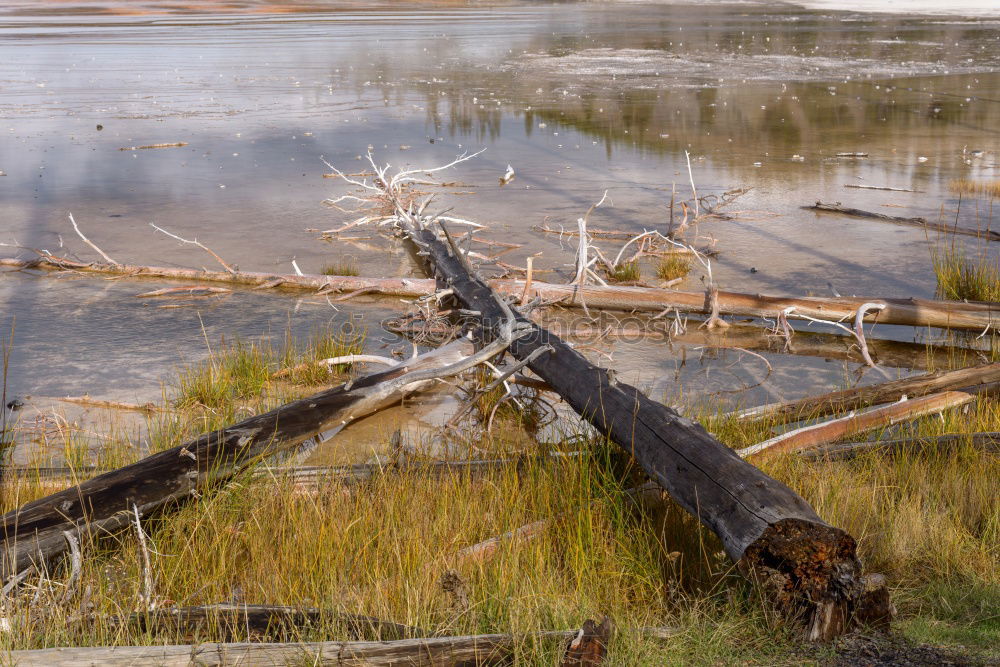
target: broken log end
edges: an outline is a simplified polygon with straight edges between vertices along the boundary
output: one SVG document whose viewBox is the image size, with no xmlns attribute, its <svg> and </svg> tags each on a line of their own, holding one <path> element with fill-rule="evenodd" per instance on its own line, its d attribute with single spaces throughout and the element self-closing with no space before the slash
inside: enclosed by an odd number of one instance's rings
<svg viewBox="0 0 1000 667">
<path fill-rule="evenodd" d="M 880 575 L 863 575 L 854 538 L 843 530 L 821 523 L 789 518 L 771 524 L 760 537 L 747 548 L 738 564 L 740 571 L 751 580 L 761 585 L 765 594 L 786 618 L 798 619 L 803 623 L 805 634 L 810 641 L 829 641 L 858 626 L 867 626 L 887 631 L 893 613 L 885 578 Z"/>
</svg>

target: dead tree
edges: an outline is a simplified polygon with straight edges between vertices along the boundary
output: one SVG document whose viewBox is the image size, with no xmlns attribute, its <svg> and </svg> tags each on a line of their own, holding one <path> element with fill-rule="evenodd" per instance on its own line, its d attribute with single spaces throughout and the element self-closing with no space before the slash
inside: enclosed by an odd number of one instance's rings
<svg viewBox="0 0 1000 667">
<path fill-rule="evenodd" d="M 856 554 L 856 542 L 849 534 L 824 522 L 802 497 L 742 459 L 697 424 L 665 406 L 651 400 L 634 387 L 617 381 L 612 372 L 595 366 L 558 337 L 514 311 L 523 334 L 507 348 L 510 354 L 537 374 L 584 418 L 636 459 L 646 473 L 668 491 L 672 498 L 718 536 L 726 552 L 748 578 L 761 583 L 783 612 L 791 616 L 804 616 L 809 639 L 828 640 L 860 621 L 868 621 L 872 595 Z M 424 218 L 401 211 L 397 222 L 436 274 L 440 286 L 446 289 L 466 315 L 476 315 L 480 325 L 474 335 L 486 344 L 498 334 L 498 327 L 511 316 L 511 306 L 477 275 L 464 255 L 451 243 L 451 249 L 423 224 Z M 888 597 L 883 585 L 876 597 Z"/>
<path fill-rule="evenodd" d="M 0 517 L 0 576 L 4 581 L 30 568 L 47 565 L 69 549 L 70 538 L 102 536 L 126 528 L 137 514 L 143 516 L 175 507 L 227 481 L 253 463 L 280 452 L 330 437 L 349 422 L 398 401 L 404 394 L 425 386 L 435 377 L 443 377 L 472 362 L 472 357 L 461 357 L 467 343 L 457 342 L 380 373 L 372 374 L 199 437 L 191 441 L 29 503 Z"/>
</svg>

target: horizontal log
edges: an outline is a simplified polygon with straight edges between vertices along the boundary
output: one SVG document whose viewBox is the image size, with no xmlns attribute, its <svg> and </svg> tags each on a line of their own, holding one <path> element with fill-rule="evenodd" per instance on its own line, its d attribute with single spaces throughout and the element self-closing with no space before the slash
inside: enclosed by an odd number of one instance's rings
<svg viewBox="0 0 1000 667">
<path fill-rule="evenodd" d="M 962 392 L 949 391 L 904 401 L 794 430 L 738 451 L 742 458 L 793 452 L 810 448 L 870 430 L 936 413 L 971 402 L 976 397 Z"/>
<path fill-rule="evenodd" d="M 1000 241 L 1000 233 L 990 230 L 973 230 L 945 223 L 933 222 L 920 217 L 911 217 L 895 216 L 842 206 L 838 204 L 827 204 L 817 201 L 815 205 L 802 207 L 803 209 L 821 212 L 834 213 L 852 217 L 876 220 L 893 224 L 917 227 L 948 234 L 955 234 L 971 236 L 989 241 Z"/>
<path fill-rule="evenodd" d="M 444 367 L 462 357 L 468 341 L 458 341 L 389 369 L 288 404 L 150 456 L 128 466 L 99 475 L 80 484 L 29 503 L 0 517 L 0 577 L 4 580 L 28 568 L 48 564 L 68 550 L 67 534 L 76 538 L 101 536 L 127 527 L 137 511 L 142 516 L 171 509 L 227 481 L 249 465 L 289 449 L 329 438 L 352 421 L 398 401 L 403 395 L 429 385 L 431 380 L 403 384 L 405 375 Z"/>
<path fill-rule="evenodd" d="M 295 664 L 370 667 L 435 667 L 505 663 L 519 644 L 534 641 L 570 641 L 578 635 L 578 630 L 553 630 L 518 635 L 498 634 L 421 638 L 375 642 L 347 642 L 335 641 L 304 643 L 207 643 L 192 645 L 91 647 L 67 647 L 12 651 L 2 654 L 10 663 L 25 667 L 118 667 L 124 664 L 143 665 L 155 664 L 160 667 L 188 667 L 192 665 L 235 666 L 271 666 Z M 681 633 L 679 629 L 666 627 L 643 627 L 625 630 L 653 640 L 667 640 Z"/>
<path fill-rule="evenodd" d="M 891 455 L 910 455 L 925 452 L 941 453 L 960 450 L 966 447 L 988 453 L 1000 453 L 1000 431 L 968 434 L 950 434 L 939 436 L 840 443 L 831 444 L 799 452 L 804 459 L 815 461 L 829 461 L 848 460 L 870 452 Z"/>
<path fill-rule="evenodd" d="M 884 306 L 882 310 L 869 313 L 864 321 L 912 326 L 983 331 L 991 328 L 1000 330 L 1000 303 L 975 303 L 911 298 L 803 297 L 774 296 L 718 291 L 720 314 L 772 319 L 786 309 L 793 308 L 788 319 L 801 319 L 806 316 L 821 319 L 840 320 L 852 318 L 861 304 L 870 303 Z M 263 287 L 279 287 L 349 293 L 363 290 L 367 293 L 406 297 L 430 296 L 436 288 L 434 280 L 414 278 L 368 278 L 349 276 L 301 276 L 290 274 L 212 271 L 131 265 L 84 263 L 61 259 L 41 257 L 34 260 L 0 259 L 0 265 L 21 269 L 36 268 L 155 278 L 208 281 Z M 629 311 L 661 312 L 668 307 L 684 312 L 706 313 L 704 293 L 626 286 L 565 285 L 532 281 L 528 295 L 570 306 Z M 490 280 L 489 285 L 504 294 L 521 297 L 526 282 L 520 280 Z"/>
<path fill-rule="evenodd" d="M 738 413 L 740 419 L 781 418 L 791 421 L 801 415 L 819 416 L 825 414 L 836 414 L 868 405 L 886 403 L 907 397 L 911 398 L 949 390 L 973 390 L 1000 382 L 1000 362 L 950 371 L 940 371 L 877 384 L 864 386 L 786 402 L 769 404 Z"/>
</svg>

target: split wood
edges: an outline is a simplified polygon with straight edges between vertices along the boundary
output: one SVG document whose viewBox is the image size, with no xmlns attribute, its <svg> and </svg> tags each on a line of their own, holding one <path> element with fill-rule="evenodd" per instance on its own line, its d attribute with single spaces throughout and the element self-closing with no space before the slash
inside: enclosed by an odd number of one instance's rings
<svg viewBox="0 0 1000 667">
<path fill-rule="evenodd" d="M 847 460 L 871 453 L 891 455 L 902 454 L 909 456 L 922 453 L 940 454 L 961 451 L 967 448 L 981 452 L 996 454 L 1000 453 L 1000 432 L 983 432 L 985 433 L 951 434 L 937 436 L 829 444 L 813 449 L 800 452 L 801 457 L 814 461 L 828 461 Z"/>
<path fill-rule="evenodd" d="M 742 457 L 751 457 L 799 451 L 838 440 L 852 435 L 933 414 L 971 402 L 976 397 L 962 392 L 949 391 L 898 402 L 844 417 L 797 429 L 743 449 L 736 452 Z"/>
</svg>

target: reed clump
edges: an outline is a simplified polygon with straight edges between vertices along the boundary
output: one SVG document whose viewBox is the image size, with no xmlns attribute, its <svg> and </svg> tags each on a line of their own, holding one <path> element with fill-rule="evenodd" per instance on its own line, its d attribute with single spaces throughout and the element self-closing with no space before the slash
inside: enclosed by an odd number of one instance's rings
<svg viewBox="0 0 1000 667">
<path fill-rule="evenodd" d="M 963 178 L 950 181 L 948 185 L 950 191 L 955 194 L 977 196 L 982 196 L 991 199 L 1000 198 L 1000 180 L 982 181 Z"/>
<path fill-rule="evenodd" d="M 342 260 L 324 266 L 321 272 L 322 275 L 337 276 L 360 276 L 360 271 L 357 263 L 350 260 Z"/>
<path fill-rule="evenodd" d="M 674 280 L 678 278 L 682 278 L 690 272 L 692 265 L 690 258 L 677 254 L 672 253 L 664 256 L 660 259 L 656 266 L 657 276 L 661 279 L 667 281 Z"/>
<path fill-rule="evenodd" d="M 622 261 L 607 270 L 606 274 L 609 281 L 615 283 L 627 283 L 640 281 L 641 275 L 641 268 L 638 260 Z"/>
<path fill-rule="evenodd" d="M 986 248 L 977 256 L 969 257 L 964 249 L 953 247 L 935 249 L 932 253 L 932 264 L 937 282 L 937 293 L 940 298 L 955 300 L 982 301 L 1000 301 L 1000 265 L 995 255 L 991 256 Z"/>
</svg>

